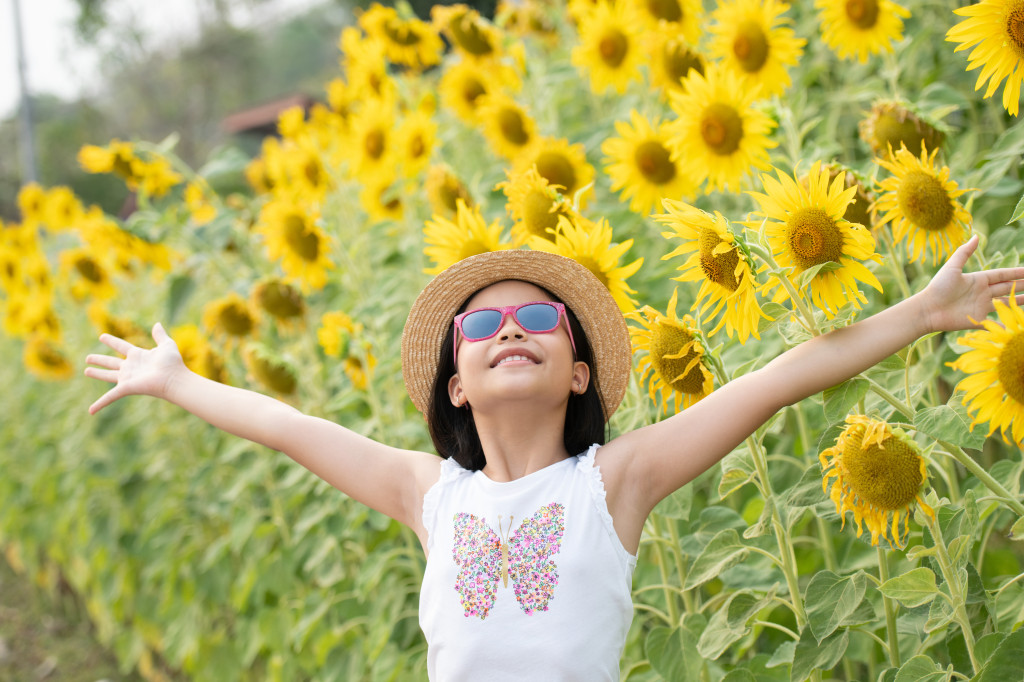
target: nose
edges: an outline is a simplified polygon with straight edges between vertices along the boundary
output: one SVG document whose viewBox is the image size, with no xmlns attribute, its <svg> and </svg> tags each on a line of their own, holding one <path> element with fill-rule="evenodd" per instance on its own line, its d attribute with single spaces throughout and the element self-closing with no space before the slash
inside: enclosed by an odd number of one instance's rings
<svg viewBox="0 0 1024 682">
<path fill-rule="evenodd" d="M 518 324 L 512 314 L 506 314 L 503 320 L 500 328 L 497 333 L 498 340 L 508 340 L 512 338 L 521 339 L 526 339 L 526 332 Z"/>
</svg>

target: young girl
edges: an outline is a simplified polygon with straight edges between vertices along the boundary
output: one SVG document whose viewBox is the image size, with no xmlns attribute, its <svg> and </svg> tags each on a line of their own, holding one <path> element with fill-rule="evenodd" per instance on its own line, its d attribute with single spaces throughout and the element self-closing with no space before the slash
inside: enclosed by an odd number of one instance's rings
<svg viewBox="0 0 1024 682">
<path fill-rule="evenodd" d="M 350 496 L 413 528 L 428 555 L 420 600 L 420 622 L 428 644 L 428 669 L 431 680 L 615 680 L 632 613 L 631 578 L 644 521 L 657 503 L 720 460 L 778 410 L 858 374 L 927 333 L 971 328 L 993 310 L 992 299 L 1008 296 L 1024 276 L 1024 267 L 964 274 L 963 267 L 979 242 L 975 236 L 953 254 L 924 291 L 870 318 L 810 340 L 728 384 L 678 415 L 604 442 L 605 423 L 623 398 L 631 371 L 630 341 L 623 317 L 608 291 L 585 267 L 562 257 L 530 250 L 498 251 L 468 258 L 450 267 L 427 285 L 412 307 L 401 339 L 403 372 L 412 401 L 425 416 L 439 456 L 381 445 L 324 419 L 307 416 L 276 399 L 203 379 L 186 368 L 174 343 L 159 323 L 152 328 L 157 347 L 148 351 L 105 333 L 99 340 L 123 356 L 88 355 L 85 375 L 116 384 L 90 407 L 91 414 L 126 395 L 146 394 L 173 402 L 221 429 L 281 451 Z"/>
</svg>

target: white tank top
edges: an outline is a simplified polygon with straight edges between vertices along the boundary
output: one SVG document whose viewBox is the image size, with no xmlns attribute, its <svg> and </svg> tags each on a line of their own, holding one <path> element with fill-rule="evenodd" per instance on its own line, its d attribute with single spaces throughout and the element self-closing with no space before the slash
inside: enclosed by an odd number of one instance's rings
<svg viewBox="0 0 1024 682">
<path fill-rule="evenodd" d="M 636 560 L 621 544 L 606 505 L 604 486 L 598 468 L 594 466 L 596 443 L 587 451 L 510 482 L 494 482 L 480 471 L 470 472 L 450 459 L 443 460 L 440 478 L 424 497 L 423 522 L 428 534 L 428 558 L 420 596 L 419 620 L 428 645 L 428 675 L 432 682 L 549 680 L 558 682 L 619 680 L 619 662 L 632 616 L 631 582 Z"/>
</svg>

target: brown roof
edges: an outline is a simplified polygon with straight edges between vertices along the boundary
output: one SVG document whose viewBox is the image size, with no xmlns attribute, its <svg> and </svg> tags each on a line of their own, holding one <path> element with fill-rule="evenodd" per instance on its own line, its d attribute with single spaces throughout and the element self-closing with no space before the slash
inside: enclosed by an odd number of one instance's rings
<svg viewBox="0 0 1024 682">
<path fill-rule="evenodd" d="M 277 121 L 281 112 L 295 106 L 301 106 L 305 111 L 309 110 L 316 101 L 312 96 L 297 94 L 262 104 L 227 116 L 221 121 L 221 127 L 230 134 L 247 133 L 275 134 L 277 130 Z"/>
</svg>

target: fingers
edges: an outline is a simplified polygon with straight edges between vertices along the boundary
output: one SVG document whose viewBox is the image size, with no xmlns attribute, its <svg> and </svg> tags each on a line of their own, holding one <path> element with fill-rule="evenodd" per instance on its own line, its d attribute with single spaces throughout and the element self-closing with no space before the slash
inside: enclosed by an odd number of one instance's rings
<svg viewBox="0 0 1024 682">
<path fill-rule="evenodd" d="M 118 371 L 114 370 L 110 370 L 100 369 L 92 367 L 87 367 L 84 372 L 85 376 L 98 379 L 112 383 L 118 383 Z"/>
<path fill-rule="evenodd" d="M 954 267 L 958 270 L 962 271 L 969 258 L 974 252 L 978 245 L 979 241 L 979 236 L 975 233 L 969 240 L 956 249 L 947 261 L 946 266 Z"/>
<path fill-rule="evenodd" d="M 157 344 L 160 345 L 172 339 L 170 337 L 160 322 L 158 322 L 153 326 L 152 335 Z"/>
<path fill-rule="evenodd" d="M 103 333 L 99 338 L 100 341 L 109 347 L 127 357 L 128 352 L 134 347 L 131 343 L 125 340 L 107 333 Z"/>
<path fill-rule="evenodd" d="M 114 387 L 94 402 L 89 408 L 89 414 L 95 414 L 104 407 L 112 403 L 120 397 L 118 390 L 118 387 Z"/>
<path fill-rule="evenodd" d="M 107 355 L 95 354 L 89 354 L 86 358 L 86 364 L 99 366 L 107 369 L 111 369 L 115 370 L 119 369 L 123 361 L 122 359 Z"/>
</svg>

